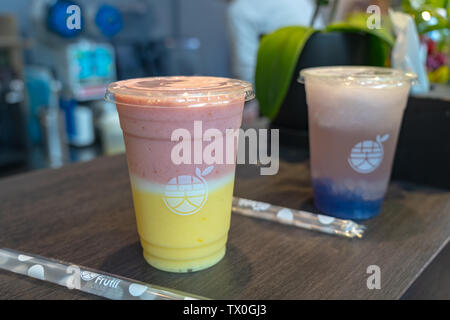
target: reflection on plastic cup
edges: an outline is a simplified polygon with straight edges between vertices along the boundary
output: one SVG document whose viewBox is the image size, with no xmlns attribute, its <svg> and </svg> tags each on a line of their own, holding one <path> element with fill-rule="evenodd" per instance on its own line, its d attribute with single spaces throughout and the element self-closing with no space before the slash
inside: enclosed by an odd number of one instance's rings
<svg viewBox="0 0 450 320">
<path fill-rule="evenodd" d="M 305 84 L 308 108 L 312 180 L 316 207 L 327 214 L 346 219 L 364 219 L 372 217 L 379 213 L 388 184 L 399 132 L 411 82 L 416 76 L 392 69 L 369 67 L 320 67 L 301 70 L 301 79 Z"/>
<path fill-rule="evenodd" d="M 223 78 L 207 77 L 166 77 L 134 79 L 113 83 L 108 88 L 106 99 L 116 103 L 123 131 L 138 229 L 145 258 L 149 264 L 159 269 L 174 272 L 186 272 L 200 270 L 216 264 L 224 256 L 229 226 L 234 182 L 235 163 L 222 164 L 188 163 L 175 164 L 171 156 L 173 148 L 179 141 L 171 141 L 172 133 L 178 129 L 183 129 L 191 135 L 185 142 L 190 145 L 199 144 L 203 148 L 208 142 L 201 140 L 194 140 L 194 122 L 201 123 L 203 130 L 214 129 L 225 135 L 225 129 L 240 128 L 244 101 L 253 95 L 251 85 L 242 81 Z M 193 147 L 192 158 L 199 152 Z"/>
</svg>

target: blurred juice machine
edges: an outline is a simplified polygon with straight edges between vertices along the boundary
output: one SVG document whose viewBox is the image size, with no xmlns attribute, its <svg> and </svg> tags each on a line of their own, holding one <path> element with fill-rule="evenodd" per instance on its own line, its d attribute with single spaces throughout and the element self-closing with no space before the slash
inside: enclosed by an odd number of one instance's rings
<svg viewBox="0 0 450 320">
<path fill-rule="evenodd" d="M 109 40 L 122 29 L 121 13 L 114 7 L 95 3 L 82 6 L 76 2 L 63 0 L 56 1 L 44 0 L 34 0 L 32 7 L 33 44 L 30 53 L 32 64 L 26 71 L 26 80 L 29 99 L 30 116 L 28 130 L 33 143 L 44 143 L 50 166 L 59 166 L 68 161 L 87 160 L 97 155 L 95 149 L 80 149 L 69 154 L 67 144 L 77 147 L 91 146 L 95 141 L 95 117 L 111 117 L 110 112 L 117 112 L 102 101 L 108 84 L 116 80 L 115 58 L 114 49 Z M 117 121 L 112 128 L 116 131 L 120 129 Z"/>
<path fill-rule="evenodd" d="M 24 87 L 22 79 L 23 66 L 22 65 L 22 48 L 23 44 L 19 37 L 19 35 L 14 17 L 1 14 L 0 19 L 0 169 L 25 165 L 27 160 L 27 145 L 24 120 L 25 111 L 24 106 Z"/>
</svg>

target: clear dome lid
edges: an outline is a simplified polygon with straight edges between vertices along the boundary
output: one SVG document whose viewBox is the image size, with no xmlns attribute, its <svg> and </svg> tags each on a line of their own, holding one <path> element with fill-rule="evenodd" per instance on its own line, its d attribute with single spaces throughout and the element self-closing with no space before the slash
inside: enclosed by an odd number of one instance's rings
<svg viewBox="0 0 450 320">
<path fill-rule="evenodd" d="M 301 71 L 297 82 L 304 83 L 307 78 L 318 79 L 330 82 L 337 82 L 342 84 L 363 86 L 368 87 L 376 87 L 397 86 L 402 85 L 405 83 L 414 83 L 417 78 L 417 75 L 413 73 L 407 73 L 400 70 L 388 68 L 364 66 L 333 66 L 329 67 L 324 67 L 306 68 Z"/>
<path fill-rule="evenodd" d="M 172 76 L 170 77 L 157 77 L 141 78 L 125 80 L 112 83 L 108 86 L 105 96 L 105 100 L 116 103 L 135 105 L 141 105 L 147 102 L 151 104 L 160 103 L 188 104 L 194 106 L 198 103 L 226 103 L 233 100 L 240 99 L 250 100 L 254 98 L 254 91 L 251 83 L 240 80 L 217 77 L 195 76 Z"/>
</svg>

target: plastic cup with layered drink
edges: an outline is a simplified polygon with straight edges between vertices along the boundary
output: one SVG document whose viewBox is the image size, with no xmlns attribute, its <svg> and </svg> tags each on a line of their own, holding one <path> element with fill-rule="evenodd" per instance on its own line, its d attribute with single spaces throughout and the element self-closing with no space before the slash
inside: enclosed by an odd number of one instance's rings
<svg viewBox="0 0 450 320">
<path fill-rule="evenodd" d="M 315 206 L 326 214 L 345 219 L 365 219 L 373 217 L 380 212 L 389 181 L 395 151 L 403 115 L 407 101 L 411 83 L 416 77 L 412 74 L 387 68 L 348 66 L 325 67 L 309 68 L 301 70 L 299 81 L 305 84 L 308 109 L 311 170 Z"/>
<path fill-rule="evenodd" d="M 204 154 L 210 151 L 214 157 L 219 148 L 211 152 L 211 143 L 221 135 L 225 138 L 229 129 L 236 130 L 240 127 L 244 102 L 254 97 L 251 84 L 239 80 L 211 77 L 161 77 L 133 79 L 112 83 L 107 90 L 106 99 L 116 103 L 124 138 L 136 220 L 144 257 L 149 264 L 158 269 L 171 272 L 189 272 L 208 268 L 222 259 L 225 254 L 230 220 L 234 181 L 237 140 L 232 145 L 234 156 L 224 155 L 222 160 L 211 163 L 211 159 L 205 159 Z M 222 145 L 225 154 L 227 144 L 223 141 Z M 208 136 L 207 132 L 217 134 Z"/>
</svg>

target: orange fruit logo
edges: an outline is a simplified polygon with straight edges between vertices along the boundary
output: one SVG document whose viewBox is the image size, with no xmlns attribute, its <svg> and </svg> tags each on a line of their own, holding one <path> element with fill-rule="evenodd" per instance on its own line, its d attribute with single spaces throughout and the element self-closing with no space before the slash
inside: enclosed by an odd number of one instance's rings
<svg viewBox="0 0 450 320">
<path fill-rule="evenodd" d="M 208 185 L 204 177 L 213 171 L 214 166 L 210 166 L 202 172 L 198 167 L 195 171 L 196 176 L 183 175 L 170 179 L 165 188 L 164 196 L 163 200 L 168 209 L 174 213 L 180 215 L 191 215 L 199 211 L 203 207 L 207 200 L 208 194 Z"/>
<path fill-rule="evenodd" d="M 350 165 L 353 169 L 359 173 L 366 174 L 372 172 L 381 164 L 384 154 L 383 142 L 384 142 L 389 138 L 389 134 L 385 134 L 383 137 L 377 136 L 375 141 L 369 140 L 361 141 L 354 145 L 349 156 L 348 161 Z"/>
</svg>

